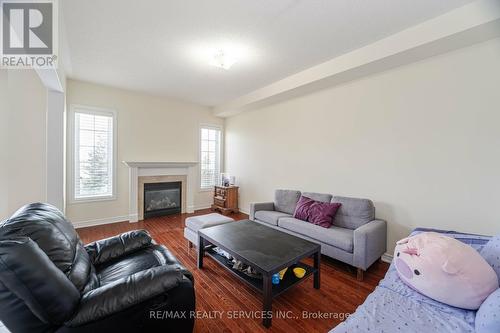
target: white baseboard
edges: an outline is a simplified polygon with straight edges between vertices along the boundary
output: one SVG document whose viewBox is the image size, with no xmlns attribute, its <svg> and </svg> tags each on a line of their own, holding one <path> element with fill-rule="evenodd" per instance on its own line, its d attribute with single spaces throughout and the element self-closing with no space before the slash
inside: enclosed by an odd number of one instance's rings
<svg viewBox="0 0 500 333">
<path fill-rule="evenodd" d="M 99 219 L 84 221 L 73 222 L 73 226 L 76 228 L 80 228 L 94 226 L 107 224 L 120 222 L 124 222 L 129 221 L 129 216 L 127 215 L 125 216 L 121 216 Z"/>
<path fill-rule="evenodd" d="M 73 225 L 76 229 L 81 228 L 100 225 L 115 223 L 120 222 L 129 222 L 133 223 L 138 221 L 137 215 L 127 215 L 123 216 L 112 217 L 99 219 L 83 221 L 73 222 Z M 200 205 L 194 207 L 194 211 L 199 210 L 211 208 L 211 203 L 206 205 Z M 242 213 L 248 214 L 246 211 Z"/>
<path fill-rule="evenodd" d="M 198 210 L 208 209 L 211 208 L 211 204 L 207 204 L 203 205 L 195 206 L 194 209 L 195 211 Z"/>
<path fill-rule="evenodd" d="M 382 256 L 381 260 L 387 263 L 391 263 L 393 259 L 393 255 L 386 253 L 385 252 Z"/>
</svg>

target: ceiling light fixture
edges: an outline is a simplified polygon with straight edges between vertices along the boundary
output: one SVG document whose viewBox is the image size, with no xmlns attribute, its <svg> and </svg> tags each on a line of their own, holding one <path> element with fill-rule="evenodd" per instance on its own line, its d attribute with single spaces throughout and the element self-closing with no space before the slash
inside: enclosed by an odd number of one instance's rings
<svg viewBox="0 0 500 333">
<path fill-rule="evenodd" d="M 218 49 L 212 57 L 209 63 L 210 65 L 228 70 L 230 69 L 232 65 L 233 65 L 237 62 L 237 58 L 221 49 Z"/>
</svg>

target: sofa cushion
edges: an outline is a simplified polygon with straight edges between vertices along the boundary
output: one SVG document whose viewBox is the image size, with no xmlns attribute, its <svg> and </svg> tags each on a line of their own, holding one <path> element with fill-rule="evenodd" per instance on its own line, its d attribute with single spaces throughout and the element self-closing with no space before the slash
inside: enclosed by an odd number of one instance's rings
<svg viewBox="0 0 500 333">
<path fill-rule="evenodd" d="M 293 214 L 295 210 L 298 201 L 301 195 L 300 191 L 290 190 L 275 190 L 275 197 L 274 202 L 275 210 L 281 212 L 289 214 Z"/>
<path fill-rule="evenodd" d="M 329 228 L 332 226 L 334 218 L 337 212 L 341 205 L 342 204 L 336 203 L 328 203 L 324 202 L 314 201 L 309 210 L 309 215 L 308 222 L 320 226 L 324 228 Z"/>
<path fill-rule="evenodd" d="M 319 226 L 326 228 L 332 227 L 334 217 L 337 211 L 341 204 L 337 203 L 323 202 L 314 200 L 305 196 L 301 196 L 299 200 L 295 211 L 293 217 L 303 221 L 306 221 Z"/>
<path fill-rule="evenodd" d="M 330 201 L 333 203 L 340 203 L 341 205 L 335 217 L 333 224 L 339 227 L 351 229 L 355 229 L 371 221 L 375 218 L 375 209 L 371 200 L 367 199 L 352 198 L 336 196 Z"/>
<path fill-rule="evenodd" d="M 295 210 L 293 216 L 294 218 L 299 219 L 304 221 L 308 221 L 309 213 L 309 211 L 312 205 L 315 201 L 312 199 L 305 196 L 301 196 L 298 202 Z"/>
<path fill-rule="evenodd" d="M 325 202 L 331 202 L 332 197 L 334 197 L 330 194 L 326 194 L 313 192 L 303 192 L 302 195 L 303 196 L 310 198 L 316 201 Z"/>
<path fill-rule="evenodd" d="M 281 212 L 275 211 L 258 211 L 256 212 L 255 213 L 255 219 L 264 222 L 277 226 L 278 225 L 278 221 L 280 218 L 287 217 L 292 217 L 292 215 Z"/>
<path fill-rule="evenodd" d="M 353 230 L 344 228 L 334 227 L 326 228 L 316 225 L 291 217 L 289 218 L 284 217 L 279 219 L 278 224 L 280 227 L 317 240 L 321 242 L 343 250 L 350 253 L 353 253 Z"/>
</svg>

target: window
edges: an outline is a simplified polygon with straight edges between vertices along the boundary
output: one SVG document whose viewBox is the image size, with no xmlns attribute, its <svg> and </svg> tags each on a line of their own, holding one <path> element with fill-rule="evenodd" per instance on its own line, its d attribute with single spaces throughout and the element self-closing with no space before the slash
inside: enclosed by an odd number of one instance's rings
<svg viewBox="0 0 500 333">
<path fill-rule="evenodd" d="M 116 117 L 114 111 L 102 110 L 87 107 L 75 106 L 72 110 L 71 118 L 72 148 L 72 186 L 71 191 L 73 201 L 83 201 L 92 200 L 113 199 L 115 194 L 115 139 Z"/>
<path fill-rule="evenodd" d="M 211 126 L 201 126 L 200 163 L 200 185 L 201 189 L 211 189 L 215 185 L 217 185 L 220 173 L 221 155 L 221 130 L 219 127 Z"/>
</svg>

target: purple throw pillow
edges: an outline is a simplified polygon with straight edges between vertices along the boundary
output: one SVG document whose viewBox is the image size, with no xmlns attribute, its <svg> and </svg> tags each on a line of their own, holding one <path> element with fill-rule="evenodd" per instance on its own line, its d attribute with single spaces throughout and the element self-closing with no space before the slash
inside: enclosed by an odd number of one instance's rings
<svg viewBox="0 0 500 333">
<path fill-rule="evenodd" d="M 293 217 L 302 220 L 307 221 L 309 216 L 309 210 L 310 206 L 314 203 L 314 200 L 310 198 L 303 196 L 301 196 L 297 204 Z"/>
<path fill-rule="evenodd" d="M 332 226 L 335 215 L 342 204 L 338 203 L 328 203 L 324 202 L 314 201 L 314 203 L 310 206 L 309 211 L 309 217 L 308 222 L 312 223 L 319 226 L 326 228 L 330 228 Z"/>
<path fill-rule="evenodd" d="M 294 213 L 294 217 L 301 220 L 306 221 L 311 223 L 325 228 L 329 228 L 333 224 L 333 220 L 336 213 L 342 204 L 338 203 L 329 203 L 317 201 L 307 197 L 301 196 L 298 202 Z"/>
</svg>

